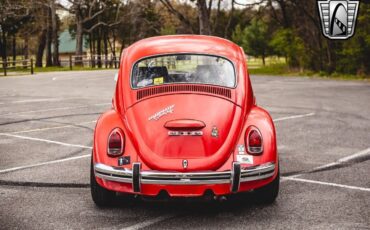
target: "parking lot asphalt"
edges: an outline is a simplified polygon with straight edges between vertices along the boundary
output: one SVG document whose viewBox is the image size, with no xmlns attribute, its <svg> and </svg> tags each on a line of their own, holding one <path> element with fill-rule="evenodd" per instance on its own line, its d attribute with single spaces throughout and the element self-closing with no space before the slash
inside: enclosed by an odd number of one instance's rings
<svg viewBox="0 0 370 230">
<path fill-rule="evenodd" d="M 0 229 L 185 229 L 370 229 L 370 84 L 366 82 L 340 81 L 299 77 L 253 76 L 252 83 L 258 104 L 270 112 L 275 122 L 282 177 L 280 195 L 273 205 L 259 205 L 248 196 L 237 196 L 223 202 L 217 201 L 172 199 L 168 200 L 143 200 L 139 198 L 119 198 L 116 205 L 110 208 L 100 209 L 95 206 L 90 196 L 89 183 L 90 156 L 94 126 L 100 114 L 110 108 L 114 87 L 114 70 L 98 71 L 45 73 L 29 76 L 0 78 Z"/>
</svg>

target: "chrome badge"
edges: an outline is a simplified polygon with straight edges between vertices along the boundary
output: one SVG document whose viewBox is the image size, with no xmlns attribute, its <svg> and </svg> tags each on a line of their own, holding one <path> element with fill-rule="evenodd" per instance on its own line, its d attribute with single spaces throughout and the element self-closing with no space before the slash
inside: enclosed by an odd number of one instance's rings
<svg viewBox="0 0 370 230">
<path fill-rule="evenodd" d="M 318 6 L 319 14 L 321 19 L 322 31 L 324 36 L 331 39 L 347 39 L 353 36 L 354 34 L 359 4 L 359 0 L 318 0 Z"/>
<path fill-rule="evenodd" d="M 214 137 L 218 137 L 219 135 L 219 133 L 217 127 L 214 126 L 212 129 L 211 136 Z"/>
<path fill-rule="evenodd" d="M 154 120 L 158 120 L 163 116 L 170 113 L 173 113 L 175 105 L 170 105 L 172 106 L 169 106 L 156 113 L 148 118 L 149 121 Z"/>
<path fill-rule="evenodd" d="M 182 164 L 184 169 L 186 169 L 188 166 L 188 161 L 187 160 L 183 160 Z"/>
<path fill-rule="evenodd" d="M 170 136 L 202 136 L 203 134 L 203 132 L 201 131 L 169 131 L 168 134 Z"/>
</svg>

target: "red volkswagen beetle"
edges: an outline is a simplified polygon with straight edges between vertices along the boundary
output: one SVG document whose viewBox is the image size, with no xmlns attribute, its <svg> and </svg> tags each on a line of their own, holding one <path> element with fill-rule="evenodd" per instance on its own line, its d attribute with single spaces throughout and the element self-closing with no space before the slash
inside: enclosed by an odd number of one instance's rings
<svg viewBox="0 0 370 230">
<path fill-rule="evenodd" d="M 135 43 L 123 51 L 112 108 L 100 117 L 95 128 L 91 170 L 91 191 L 94 202 L 99 206 L 109 205 L 117 193 L 156 196 L 163 192 L 172 197 L 186 197 L 201 196 L 210 193 L 216 197 L 253 190 L 261 202 L 270 203 L 277 198 L 279 187 L 279 164 L 276 146 L 276 137 L 273 121 L 268 113 L 256 105 L 246 64 L 246 58 L 242 48 L 227 40 L 216 37 L 191 35 L 163 36 L 145 39 Z"/>
</svg>

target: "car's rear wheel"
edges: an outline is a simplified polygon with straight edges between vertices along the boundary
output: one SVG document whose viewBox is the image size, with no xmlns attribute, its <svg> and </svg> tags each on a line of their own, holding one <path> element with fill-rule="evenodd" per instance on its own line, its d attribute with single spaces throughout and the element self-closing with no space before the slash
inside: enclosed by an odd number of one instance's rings
<svg viewBox="0 0 370 230">
<path fill-rule="evenodd" d="M 97 183 L 96 178 L 94 172 L 93 166 L 93 162 L 91 161 L 90 179 L 91 195 L 94 202 L 97 206 L 102 207 L 106 207 L 112 205 L 113 202 L 115 198 L 115 192 L 108 190 L 104 188 Z"/>
<path fill-rule="evenodd" d="M 255 194 L 256 196 L 257 202 L 264 204 L 269 204 L 273 203 L 276 199 L 278 195 L 279 191 L 280 176 L 279 169 L 277 175 L 273 181 L 267 185 L 255 190 Z"/>
</svg>

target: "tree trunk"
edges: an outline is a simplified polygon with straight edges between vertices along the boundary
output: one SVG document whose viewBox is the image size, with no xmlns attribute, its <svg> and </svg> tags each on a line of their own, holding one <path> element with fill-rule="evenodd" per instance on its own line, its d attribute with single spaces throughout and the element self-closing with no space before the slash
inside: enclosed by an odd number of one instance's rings
<svg viewBox="0 0 370 230">
<path fill-rule="evenodd" d="M 7 37 L 5 32 L 2 32 L 2 55 L 3 61 L 6 61 L 7 57 Z"/>
<path fill-rule="evenodd" d="M 76 65 L 82 65 L 83 46 L 83 23 L 82 18 L 80 14 L 81 13 L 78 9 L 76 12 L 76 53 L 75 51 L 76 56 L 75 61 L 76 59 Z"/>
<path fill-rule="evenodd" d="M 116 36 L 114 31 L 112 31 L 112 42 L 110 42 L 109 38 L 108 41 L 111 51 L 112 55 L 112 61 L 116 62 L 117 58 L 116 60 L 116 45 L 115 47 L 116 40 Z M 115 63 L 112 64 L 115 66 Z"/>
<path fill-rule="evenodd" d="M 29 57 L 29 35 L 30 34 L 26 33 L 24 39 L 25 44 L 23 52 L 24 58 L 23 64 L 24 68 L 28 68 L 26 67 L 28 64 L 28 62 L 27 61 Z"/>
<path fill-rule="evenodd" d="M 52 54 L 51 50 L 52 42 L 52 31 L 51 24 L 50 13 L 50 9 L 48 9 L 47 25 L 46 42 L 46 65 L 47 67 L 52 66 Z"/>
<path fill-rule="evenodd" d="M 37 47 L 36 61 L 35 65 L 38 67 L 43 67 L 43 55 L 46 44 L 46 35 L 47 31 L 45 28 L 41 33 L 38 40 L 39 40 L 38 49 Z"/>
<path fill-rule="evenodd" d="M 115 57 L 115 52 L 113 52 L 113 47 L 112 43 L 108 37 L 107 42 L 108 40 L 108 45 L 110 49 L 111 53 L 110 60 L 110 67 L 114 67 Z"/>
<path fill-rule="evenodd" d="M 3 38 L 2 37 L 4 36 L 1 36 L 0 39 L 0 55 L 3 59 L 3 48 L 4 50 L 3 42 Z"/>
<path fill-rule="evenodd" d="M 48 67 L 52 66 L 52 57 L 51 46 L 52 44 L 51 39 L 51 35 L 50 30 L 47 31 L 46 42 L 46 66 Z"/>
<path fill-rule="evenodd" d="M 95 58 L 96 56 L 96 35 L 95 33 L 97 32 L 91 32 L 92 38 L 92 51 L 91 55 L 92 61 L 92 67 L 95 68 L 96 62 Z"/>
<path fill-rule="evenodd" d="M 12 40 L 12 49 L 13 63 L 12 62 L 13 66 L 16 66 L 16 55 L 17 57 L 16 50 L 16 36 L 14 33 Z"/>
<path fill-rule="evenodd" d="M 121 59 L 122 58 L 122 54 L 124 49 L 124 42 L 122 39 L 122 42 L 119 55 L 119 64 Z"/>
<path fill-rule="evenodd" d="M 115 59 L 116 57 L 116 35 L 114 31 L 113 30 L 113 34 L 112 49 L 112 53 Z"/>
<path fill-rule="evenodd" d="M 56 66 L 60 66 L 59 55 L 59 48 L 58 33 L 57 18 L 56 11 L 55 0 L 50 0 L 51 18 L 52 34 L 53 52 L 53 65 Z"/>
<path fill-rule="evenodd" d="M 282 13 L 284 26 L 286 28 L 290 28 L 291 23 L 290 20 L 288 13 L 287 14 L 286 4 L 285 0 L 279 0 L 277 1 L 280 7 Z"/>
<path fill-rule="evenodd" d="M 89 38 L 89 43 L 90 57 L 90 64 L 91 66 L 89 67 L 93 67 L 93 62 L 92 55 L 93 47 L 92 32 L 91 32 L 88 34 Z"/>
<path fill-rule="evenodd" d="M 116 48 L 116 36 L 114 32 L 113 33 L 113 46 L 112 51 L 114 63 L 113 62 L 114 68 L 117 68 L 117 63 Z"/>
<path fill-rule="evenodd" d="M 223 0 L 218 0 L 217 8 L 217 12 L 215 18 L 214 16 L 214 20 L 212 28 L 212 34 L 215 34 L 216 31 L 219 23 L 219 19 L 221 8 L 221 1 Z"/>
<path fill-rule="evenodd" d="M 92 33 L 92 54 L 95 55 L 96 55 L 96 35 L 93 31 Z"/>
<path fill-rule="evenodd" d="M 225 28 L 224 37 L 227 38 L 228 38 L 229 32 L 229 31 L 233 17 L 234 13 L 234 6 L 235 0 L 232 0 L 231 5 L 231 9 L 229 17 L 227 24 Z"/>
<path fill-rule="evenodd" d="M 104 60 L 106 69 L 108 66 L 107 67 L 108 62 L 107 64 L 108 58 L 108 44 L 107 31 L 103 30 L 103 34 L 104 50 Z"/>
<path fill-rule="evenodd" d="M 77 24 L 76 35 L 76 50 L 75 54 L 76 56 L 76 64 L 78 65 L 82 65 L 82 61 L 81 63 L 83 52 L 83 27 L 82 22 L 78 22 Z"/>
<path fill-rule="evenodd" d="M 26 61 L 29 57 L 29 35 L 27 34 L 25 34 L 24 40 L 25 44 L 23 52 L 24 58 Z"/>
<path fill-rule="evenodd" d="M 206 0 L 198 0 L 197 3 L 198 12 L 199 22 L 199 33 L 203 35 L 210 35 L 211 33 L 209 18 L 210 14 L 209 14 L 207 5 Z"/>
<path fill-rule="evenodd" d="M 102 67 L 101 58 L 101 52 L 102 54 L 101 49 L 101 30 L 99 29 L 97 33 L 97 60 L 98 68 L 101 68 Z"/>
<path fill-rule="evenodd" d="M 336 50 L 337 50 L 336 43 L 331 41 L 327 41 L 328 43 L 327 51 L 328 55 L 328 71 L 330 74 L 334 72 L 336 68 L 337 58 L 335 51 Z"/>
</svg>

